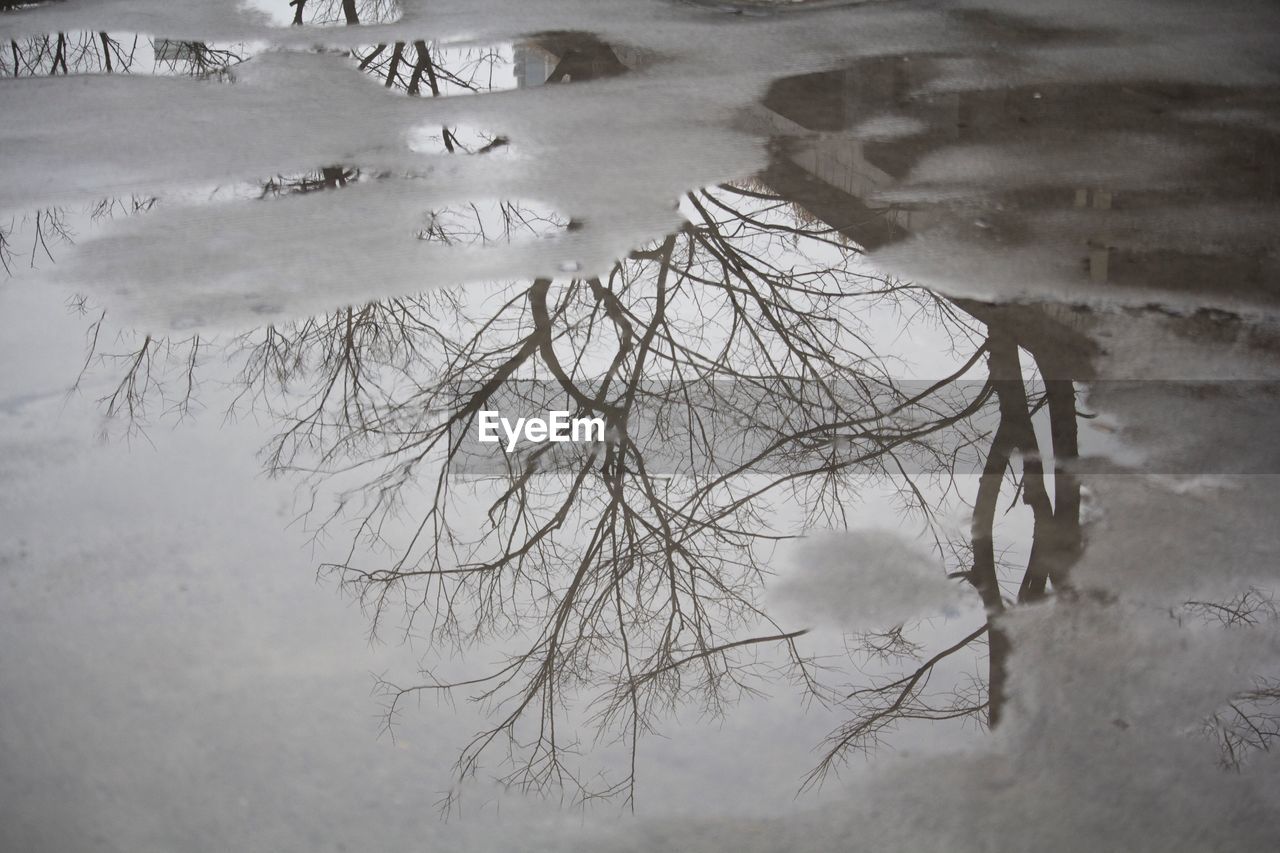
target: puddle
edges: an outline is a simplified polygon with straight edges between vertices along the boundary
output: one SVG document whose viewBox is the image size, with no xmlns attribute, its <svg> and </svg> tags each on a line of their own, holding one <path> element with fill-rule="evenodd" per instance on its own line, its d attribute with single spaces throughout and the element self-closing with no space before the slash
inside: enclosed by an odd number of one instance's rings
<svg viewBox="0 0 1280 853">
<path fill-rule="evenodd" d="M 1271 134 L 1224 125 L 1212 128 L 1174 120 L 1151 133 L 1150 117 L 1208 108 L 1224 98 L 1217 89 L 1136 84 L 1114 93 L 1095 86 L 1044 86 L 936 95 L 927 92 L 940 72 L 928 61 L 877 60 L 848 70 L 778 82 L 763 102 L 773 124 L 791 122 L 791 137 L 820 134 L 797 143 L 778 174 L 794 167 L 865 207 L 869 214 L 854 239 L 870 250 L 884 250 L 887 262 L 909 266 L 916 277 L 957 293 L 972 266 L 957 275 L 935 261 L 939 256 L 915 254 L 916 238 L 929 234 L 991 271 L 998 270 L 1000 289 L 1036 296 L 1051 292 L 1084 295 L 1086 285 L 1108 285 L 1110 297 L 1130 291 L 1139 304 L 1177 278 L 1189 292 L 1210 291 L 1232 308 L 1269 301 L 1272 263 L 1267 245 L 1274 224 L 1275 172 L 1280 166 L 1280 150 Z M 880 140 L 853 122 L 863 116 L 884 116 L 874 121 L 910 122 L 905 131 Z M 1227 262 L 1236 270 L 1229 282 L 1210 280 Z M 968 293 L 979 298 L 992 291 L 969 284 Z M 1230 238 L 1212 225 L 1230 221 Z"/>
<path fill-rule="evenodd" d="M 361 70 L 383 83 L 386 88 L 417 96 L 441 97 L 607 79 L 642 69 L 653 62 L 653 58 L 645 53 L 608 45 L 586 32 L 545 33 L 524 41 L 480 47 L 451 47 L 425 41 L 399 42 L 363 46 L 352 51 L 353 58 Z"/>
<path fill-rule="evenodd" d="M 263 49 L 263 45 L 212 43 L 155 38 L 128 33 L 70 32 L 10 41 L 0 66 L 0 78 L 50 77 L 60 75 L 130 74 L 135 75 L 189 77 L 227 82 L 231 80 L 233 68 Z"/>
<path fill-rule="evenodd" d="M 515 75 L 522 88 L 611 78 L 642 69 L 653 62 L 653 57 L 642 51 L 607 44 L 589 33 L 571 32 L 553 32 L 541 34 L 515 46 Z"/>
<path fill-rule="evenodd" d="M 140 15 L 195 16 L 137 0 L 16 11 L 80 34 L 16 41 L 0 81 L 0 200 L 28 213 L 0 220 L 1 300 L 0 449 L 8 482 L 0 538 L 0 693 L 10 728 L 0 847 L 147 849 L 203 831 L 219 849 L 405 848 L 430 833 L 450 849 L 693 847 L 936 849 L 1262 849 L 1275 828 L 1265 785 L 1275 737 L 1276 422 L 1280 417 L 1280 320 L 1276 311 L 1280 95 L 1268 46 L 1280 19 L 1260 4 L 1169 10 L 1148 2 L 935 4 L 814 2 L 502 3 L 255 2 L 273 28 L 207 9 L 175 31 L 210 42 L 116 36 Z M 122 73 L 231 80 L 229 87 L 116 80 Z M 375 714 L 390 739 L 349 723 Z M 586 813 L 563 823 L 546 815 L 570 804 Z M 433 803 L 459 823 L 423 823 Z M 374 700 L 350 676 L 374 671 Z"/>
<path fill-rule="evenodd" d="M 453 205 L 430 211 L 424 216 L 424 223 L 417 235 L 420 240 L 452 246 L 481 246 L 517 243 L 543 238 L 565 231 L 570 225 L 570 221 L 544 205 L 516 200 L 484 200 L 460 205 Z"/>
<path fill-rule="evenodd" d="M 516 61 L 511 45 L 469 48 L 449 47 L 423 41 L 370 45 L 352 50 L 352 58 L 359 69 L 382 83 L 386 88 L 412 96 L 443 97 L 514 89 L 518 83 L 513 72 Z"/>
<path fill-rule="evenodd" d="M 400 19 L 402 12 L 398 0 L 246 0 L 249 8 L 266 14 L 271 22 L 278 26 L 337 26 L 383 24 L 392 23 Z"/>
<path fill-rule="evenodd" d="M 479 154 L 488 156 L 509 157 L 517 152 L 506 136 L 491 133 L 465 125 L 415 128 L 408 133 L 408 148 L 416 153 L 435 154 Z"/>
</svg>

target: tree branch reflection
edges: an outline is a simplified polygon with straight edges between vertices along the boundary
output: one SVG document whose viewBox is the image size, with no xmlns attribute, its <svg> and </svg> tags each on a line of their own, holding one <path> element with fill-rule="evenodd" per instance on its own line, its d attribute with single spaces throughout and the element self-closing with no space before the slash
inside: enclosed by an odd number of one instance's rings
<svg viewBox="0 0 1280 853">
<path fill-rule="evenodd" d="M 382 681 L 390 730 L 407 701 L 464 691 L 487 715 L 487 725 L 459 750 L 458 781 L 478 774 L 496 754 L 502 783 L 530 792 L 569 791 L 577 800 L 617 797 L 634 804 L 639 743 L 686 703 L 713 715 L 780 680 L 845 713 L 804 784 L 813 785 L 906 722 L 962 720 L 997 726 L 1006 710 L 1010 639 L 1001 619 L 1012 608 L 1074 593 L 1069 571 L 1082 549 L 1082 488 L 1071 467 L 1079 454 L 1077 383 L 1087 342 L 1069 323 L 1033 306 L 998 306 L 945 298 L 870 270 L 859 248 L 901 232 L 894 210 L 868 228 L 866 207 L 803 176 L 781 151 L 760 179 L 691 192 L 681 202 L 687 225 L 630 254 L 599 277 L 546 278 L 377 301 L 243 334 L 227 346 L 240 365 L 232 413 L 267 413 L 279 427 L 262 455 L 270 474 L 296 476 L 309 488 L 308 518 L 318 532 L 354 527 L 346 553 L 322 566 L 367 608 L 374 636 L 388 626 L 427 638 L 445 653 L 498 650 L 502 658 L 478 676 L 428 668 L 416 682 Z M 972 587 L 983 613 L 958 639 L 933 646 L 906 624 L 849 635 L 849 656 L 874 659 L 893 671 L 847 684 L 804 649 L 804 627 L 781 624 L 762 597 L 777 544 L 815 526 L 847 527 L 856 498 L 873 484 L 893 487 L 901 514 L 918 519 L 953 580 Z M 479 412 L 499 404 L 533 412 L 556 408 L 605 419 L 609 441 L 565 449 L 544 445 L 502 458 L 502 471 L 473 472 L 467 444 Z M 102 402 L 108 415 L 140 425 L 153 395 L 184 413 L 194 400 L 202 340 L 162 341 L 148 337 L 119 359 L 124 378 Z M 435 46 L 420 41 L 376 45 L 354 55 L 361 69 L 411 96 L 480 89 L 489 58 L 481 53 L 450 66 Z M 475 205 L 430 213 L 418 239 L 469 245 L 511 241 L 568 224 L 523 202 L 506 200 L 487 213 Z M 903 326 L 940 325 L 952 349 L 950 373 L 913 386 L 876 341 L 886 316 Z M 1261 681 L 1209 724 L 1233 767 L 1244 751 L 1267 748 L 1275 732 L 1274 684 Z M 386 178 L 341 164 L 263 182 L 260 197 L 339 190 L 355 181 Z M 588 41 L 558 48 L 550 82 L 615 74 L 618 56 Z M 1030 513 L 1031 537 L 1024 558 L 1013 558 L 996 531 L 1003 497 Z M 580 754 L 583 729 L 629 758 L 621 778 L 597 777 Z M 985 672 L 935 689 L 949 663 L 985 658 Z M 957 534 L 943 518 L 946 504 L 966 506 L 969 528 Z M 177 382 L 156 375 L 167 357 L 179 364 Z M 464 149 L 452 128 L 442 129 L 446 149 Z M 357 24 L 346 3 L 325 13 Z M 295 2 L 297 22 L 320 5 Z M 778 524 L 779 507 L 795 510 L 794 523 Z M 977 474 L 972 496 L 962 474 Z"/>
</svg>

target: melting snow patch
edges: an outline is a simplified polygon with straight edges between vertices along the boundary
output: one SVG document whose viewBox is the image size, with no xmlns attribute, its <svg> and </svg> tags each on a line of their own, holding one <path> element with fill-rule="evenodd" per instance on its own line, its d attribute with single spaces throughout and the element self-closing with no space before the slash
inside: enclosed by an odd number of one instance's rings
<svg viewBox="0 0 1280 853">
<path fill-rule="evenodd" d="M 870 119 L 860 124 L 853 130 L 852 135 L 856 138 L 870 140 L 886 140 L 902 138 L 921 134 L 927 130 L 927 125 L 920 119 L 909 116 L 884 115 Z"/>
<path fill-rule="evenodd" d="M 775 603 L 795 616 L 833 627 L 854 630 L 898 624 L 912 618 L 935 614 L 957 603 L 961 597 L 955 583 L 946 578 L 939 560 L 916 543 L 893 531 L 873 529 L 840 533 L 828 532 L 809 537 L 800 544 L 791 561 L 795 571 L 782 579 L 769 593 Z"/>
</svg>

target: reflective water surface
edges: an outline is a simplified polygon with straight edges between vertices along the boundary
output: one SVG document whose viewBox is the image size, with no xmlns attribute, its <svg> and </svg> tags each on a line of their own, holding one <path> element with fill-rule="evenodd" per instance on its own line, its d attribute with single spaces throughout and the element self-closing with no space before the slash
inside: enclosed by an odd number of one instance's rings
<svg viewBox="0 0 1280 853">
<path fill-rule="evenodd" d="M 1280 834 L 1274 742 L 1280 734 L 1280 612 L 1274 602 L 1280 369 L 1276 308 L 1280 125 L 1275 44 L 1280 17 L 1267 3 L 807 2 L 410 2 L 0 2 L 0 305 L 0 472 L 5 484 L 0 530 L 0 838 L 13 850 L 567 850 L 1263 850 Z M 487 414 L 599 421 L 585 441 L 479 440 Z"/>
</svg>

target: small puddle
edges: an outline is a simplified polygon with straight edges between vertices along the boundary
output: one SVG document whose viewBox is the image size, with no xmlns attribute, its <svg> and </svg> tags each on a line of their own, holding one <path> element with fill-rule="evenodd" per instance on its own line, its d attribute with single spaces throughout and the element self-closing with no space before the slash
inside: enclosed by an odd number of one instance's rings
<svg viewBox="0 0 1280 853">
<path fill-rule="evenodd" d="M 250 8 L 266 14 L 271 23 L 282 26 L 337 26 L 383 24 L 392 23 L 400 19 L 402 11 L 397 0 L 247 0 L 246 5 Z"/>
<path fill-rule="evenodd" d="M 204 42 L 159 38 L 131 33 L 81 32 L 51 34 L 10 41 L 6 50 L 0 51 L 0 78 L 18 78 L 118 74 L 184 77 L 230 82 L 232 68 L 264 49 L 265 44 Z"/>
<path fill-rule="evenodd" d="M 385 88 L 412 96 L 443 97 L 514 89 L 518 85 L 514 70 L 516 63 L 515 52 L 510 44 L 475 47 L 451 47 L 428 41 L 419 40 L 410 42 L 379 43 L 355 48 L 350 54 L 358 69 L 380 81 Z"/>
<path fill-rule="evenodd" d="M 519 200 L 484 199 L 467 203 L 452 205 L 429 211 L 424 218 L 424 223 L 417 233 L 418 240 L 454 246 L 486 246 L 496 244 L 518 244 L 555 235 L 569 229 L 570 220 L 548 206 L 539 203 Z"/>
</svg>

